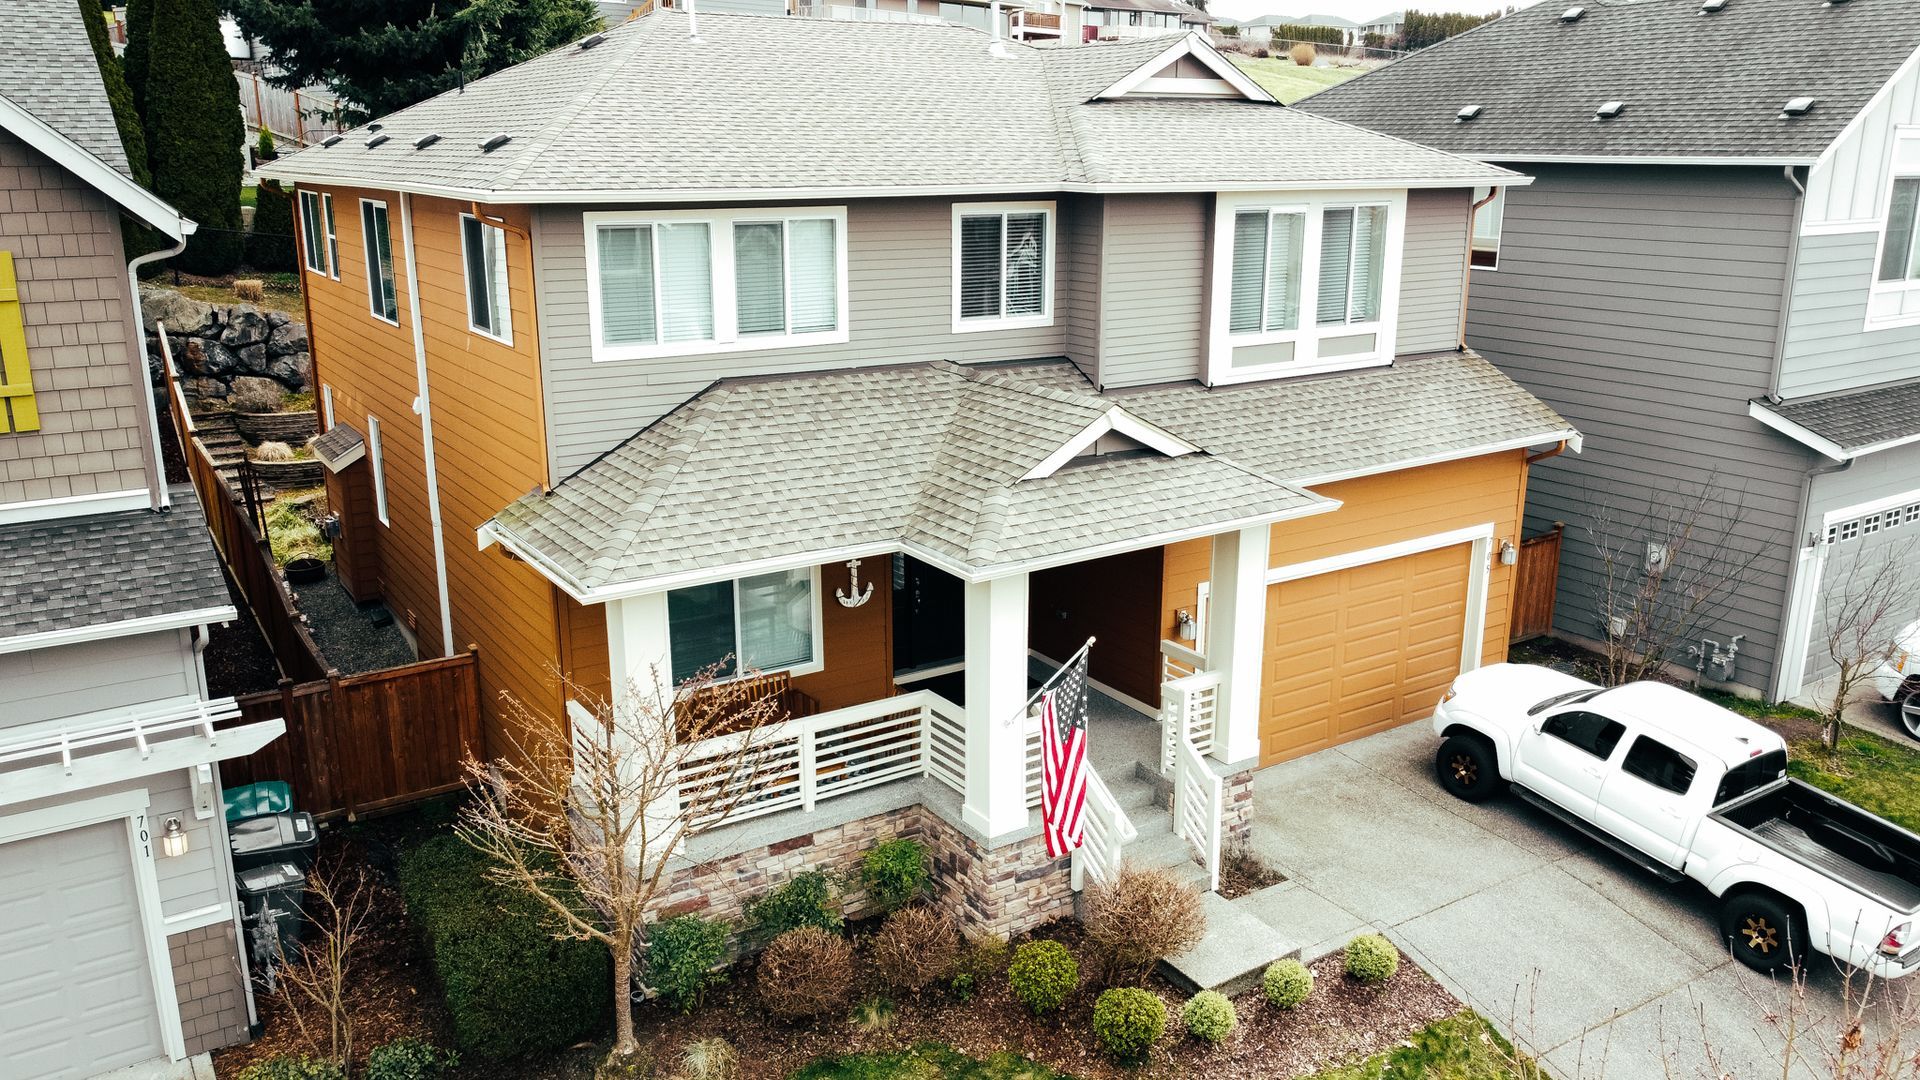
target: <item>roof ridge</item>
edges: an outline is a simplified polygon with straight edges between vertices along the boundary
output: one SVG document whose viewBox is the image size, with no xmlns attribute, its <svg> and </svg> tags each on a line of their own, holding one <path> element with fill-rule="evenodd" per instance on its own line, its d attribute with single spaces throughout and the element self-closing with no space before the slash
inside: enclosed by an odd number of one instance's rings
<svg viewBox="0 0 1920 1080">
<path fill-rule="evenodd" d="M 716 414 L 715 401 L 726 392 L 721 390 L 711 394 L 703 394 L 688 413 L 679 429 L 672 433 L 660 456 L 660 464 L 635 498 L 629 500 L 625 517 L 631 518 L 631 524 L 625 528 L 614 530 L 607 542 L 595 548 L 588 566 L 598 565 L 603 558 L 620 558 L 631 552 L 640 532 L 672 482 L 687 465 L 710 431 Z"/>
</svg>

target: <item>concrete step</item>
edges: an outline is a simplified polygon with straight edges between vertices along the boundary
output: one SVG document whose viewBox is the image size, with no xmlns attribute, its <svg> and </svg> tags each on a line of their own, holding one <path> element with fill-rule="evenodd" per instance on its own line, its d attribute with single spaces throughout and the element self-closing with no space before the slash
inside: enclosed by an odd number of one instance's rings
<svg viewBox="0 0 1920 1080">
<path fill-rule="evenodd" d="M 1148 807 L 1153 801 L 1156 793 L 1151 785 L 1130 778 L 1110 783 L 1109 788 L 1119 806 L 1131 816 L 1138 810 Z"/>
<path fill-rule="evenodd" d="M 1161 973 L 1173 984 L 1189 994 L 1204 990 L 1216 990 L 1231 996 L 1257 985 L 1267 966 L 1282 958 L 1299 956 L 1300 946 L 1257 917 L 1216 894 L 1211 892 L 1202 895 L 1202 906 L 1207 919 L 1207 931 L 1201 942 L 1188 952 L 1159 962 Z"/>
</svg>

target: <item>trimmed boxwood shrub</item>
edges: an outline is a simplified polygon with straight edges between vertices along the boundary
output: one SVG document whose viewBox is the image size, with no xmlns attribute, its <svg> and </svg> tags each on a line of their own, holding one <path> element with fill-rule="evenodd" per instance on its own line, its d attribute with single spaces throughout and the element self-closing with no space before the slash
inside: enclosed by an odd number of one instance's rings
<svg viewBox="0 0 1920 1080">
<path fill-rule="evenodd" d="M 346 1080 L 346 1074 L 334 1063 L 317 1058 L 305 1056 L 281 1055 L 251 1064 L 239 1073 L 238 1080 Z"/>
<path fill-rule="evenodd" d="M 1232 1001 L 1218 991 L 1206 990 L 1196 994 L 1183 1006 L 1181 1015 L 1188 1034 L 1210 1045 L 1218 1044 L 1230 1034 L 1236 1025 L 1237 1019 Z"/>
<path fill-rule="evenodd" d="M 716 969 L 726 957 L 730 929 L 725 922 L 688 914 L 660 922 L 649 928 L 646 955 L 645 984 L 657 994 L 663 1003 L 684 1013 L 699 1005 L 707 989 L 724 981 L 725 971 Z"/>
<path fill-rule="evenodd" d="M 860 874 L 862 884 L 868 896 L 885 911 L 892 912 L 920 897 L 928 890 L 931 880 L 928 851 L 924 845 L 912 839 L 895 838 L 880 842 L 864 855 Z"/>
<path fill-rule="evenodd" d="M 1397 972 L 1399 957 L 1396 947 L 1383 936 L 1376 934 L 1363 934 L 1350 941 L 1345 954 L 1346 971 L 1352 977 L 1369 984 L 1376 984 L 1388 980 Z"/>
<path fill-rule="evenodd" d="M 458 1064 L 458 1053 L 444 1050 L 421 1038 L 403 1037 L 375 1048 L 368 1056 L 363 1076 L 365 1080 L 439 1080 Z"/>
<path fill-rule="evenodd" d="M 1167 1017 L 1165 1004 L 1153 992 L 1137 987 L 1123 987 L 1104 991 L 1096 1001 L 1092 1019 L 1094 1033 L 1108 1054 L 1122 1062 L 1138 1061 L 1156 1043 L 1164 1032 Z"/>
<path fill-rule="evenodd" d="M 1044 1014 L 1058 1009 L 1079 983 L 1078 964 L 1065 946 L 1049 939 L 1026 942 L 1015 950 L 1008 967 L 1009 981 L 1013 994 L 1035 1014 Z"/>
<path fill-rule="evenodd" d="M 812 926 L 838 935 L 844 927 L 844 918 L 833 879 L 823 871 L 804 871 L 793 876 L 786 883 L 746 905 L 745 914 L 754 941 L 762 945 L 791 930 Z"/>
<path fill-rule="evenodd" d="M 1314 977 L 1311 971 L 1297 959 L 1288 958 L 1277 961 L 1269 966 L 1263 974 L 1262 985 L 1264 994 L 1270 1003 L 1282 1009 L 1293 1009 L 1308 998 L 1314 985 Z"/>
<path fill-rule="evenodd" d="M 398 883 L 410 917 L 427 940 L 451 1017 L 455 1041 L 463 1051 L 481 1058 L 497 1059 L 557 1051 L 600 1033 L 611 1014 L 611 962 L 605 947 L 589 942 L 555 940 L 553 918 L 533 897 L 489 881 L 487 858 L 451 834 L 438 835 L 401 857 Z"/>
</svg>

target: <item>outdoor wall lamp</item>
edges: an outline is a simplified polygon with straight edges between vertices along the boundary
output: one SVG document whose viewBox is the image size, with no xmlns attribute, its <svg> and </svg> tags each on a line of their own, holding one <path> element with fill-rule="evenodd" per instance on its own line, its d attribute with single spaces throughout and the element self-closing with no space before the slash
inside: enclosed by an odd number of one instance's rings
<svg viewBox="0 0 1920 1080">
<path fill-rule="evenodd" d="M 1197 639 L 1197 627 L 1191 614 L 1186 609 L 1179 609 L 1176 614 L 1176 636 L 1182 640 L 1192 641 Z"/>
<path fill-rule="evenodd" d="M 162 857 L 176 858 L 186 854 L 190 848 L 189 838 L 184 832 L 179 818 L 167 818 L 160 842 Z"/>
<path fill-rule="evenodd" d="M 1518 559 L 1518 550 L 1511 540 L 1503 539 L 1500 547 L 1499 558 L 1500 564 L 1504 566 L 1512 566 L 1516 564 Z"/>
</svg>

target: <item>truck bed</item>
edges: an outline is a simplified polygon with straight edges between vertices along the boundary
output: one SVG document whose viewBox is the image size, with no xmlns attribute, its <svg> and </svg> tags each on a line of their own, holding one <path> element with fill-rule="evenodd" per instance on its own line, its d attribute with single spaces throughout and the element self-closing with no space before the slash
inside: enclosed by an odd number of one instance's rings
<svg viewBox="0 0 1920 1080">
<path fill-rule="evenodd" d="M 1800 781 L 1792 779 L 1717 811 L 1713 817 L 1747 834 L 1768 847 L 1904 913 L 1920 913 L 1920 836 Z"/>
</svg>

